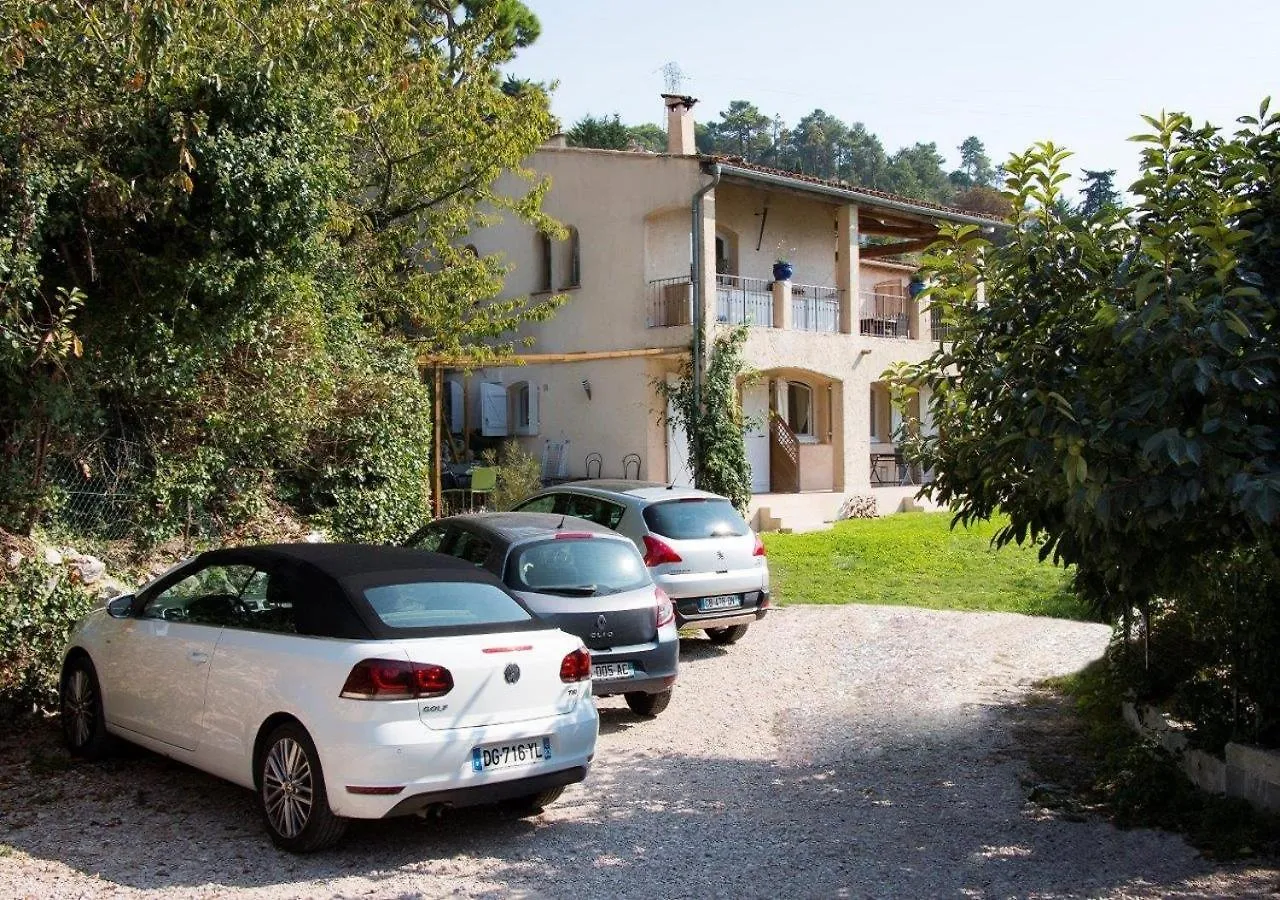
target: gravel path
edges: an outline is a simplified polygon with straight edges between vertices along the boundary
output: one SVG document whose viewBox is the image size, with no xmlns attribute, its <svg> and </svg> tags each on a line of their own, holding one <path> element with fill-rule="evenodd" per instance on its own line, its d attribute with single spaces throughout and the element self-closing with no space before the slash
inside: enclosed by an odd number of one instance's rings
<svg viewBox="0 0 1280 900">
<path fill-rule="evenodd" d="M 535 820 L 513 820 L 489 811 L 460 811 L 435 824 L 404 820 L 356 825 L 338 850 L 303 859 L 274 851 L 261 830 L 248 793 L 141 751 L 99 766 L 71 765 L 47 735 L 23 746 L 0 737 L 0 897 L 148 896 L 341 897 L 994 897 L 1280 897 L 1280 872 L 1214 868 L 1175 836 L 1148 831 L 1119 831 L 1101 822 L 1067 822 L 1027 802 L 1018 776 L 1024 764 L 1009 730 L 1010 713 L 1031 681 L 1077 670 L 1102 652 L 1108 632 L 1101 626 L 1017 616 L 854 606 L 778 609 L 735 647 L 722 650 L 699 638 L 684 641 L 681 681 L 671 707 L 655 721 L 637 721 L 617 698 L 601 701 L 602 733 L 593 774 Z"/>
</svg>

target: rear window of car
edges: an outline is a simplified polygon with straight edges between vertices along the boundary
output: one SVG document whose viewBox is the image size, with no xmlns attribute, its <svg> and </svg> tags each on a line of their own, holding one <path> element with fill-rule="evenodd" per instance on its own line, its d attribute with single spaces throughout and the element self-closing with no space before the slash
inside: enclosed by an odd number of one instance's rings
<svg viewBox="0 0 1280 900">
<path fill-rule="evenodd" d="M 390 628 L 413 629 L 520 623 L 528 621 L 533 617 L 517 601 L 495 585 L 478 582 L 431 581 L 427 582 L 392 584 L 364 588 L 365 599 L 383 624 Z"/>
<path fill-rule="evenodd" d="M 728 500 L 695 498 L 667 501 L 651 505 L 644 509 L 643 516 L 649 530 L 655 534 L 677 540 L 746 535 L 749 530 L 745 521 Z"/>
<path fill-rule="evenodd" d="M 506 584 L 513 589 L 545 593 L 584 596 L 598 596 L 636 589 L 651 583 L 651 578 L 638 552 L 630 542 L 593 538 L 552 539 L 519 547 L 508 562 Z"/>
</svg>

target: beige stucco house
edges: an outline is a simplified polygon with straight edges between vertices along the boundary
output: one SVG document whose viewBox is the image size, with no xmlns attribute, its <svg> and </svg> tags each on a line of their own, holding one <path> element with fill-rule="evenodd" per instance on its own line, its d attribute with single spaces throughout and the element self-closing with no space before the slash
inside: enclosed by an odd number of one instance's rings
<svg viewBox="0 0 1280 900">
<path fill-rule="evenodd" d="M 543 209 L 570 229 L 568 240 L 552 241 L 522 223 L 505 221 L 471 235 L 476 253 L 503 255 L 510 266 L 506 294 L 566 293 L 567 301 L 552 321 L 529 326 L 529 364 L 447 375 L 451 429 L 515 436 L 542 461 L 549 477 L 631 477 L 688 483 L 687 440 L 667 423 L 656 384 L 676 377 L 700 320 L 706 347 L 717 328 L 748 324 L 747 361 L 759 376 L 742 390 L 743 410 L 758 423 L 746 439 L 754 492 L 752 516 L 759 527 L 811 528 L 836 518 L 847 497 L 874 495 L 880 514 L 897 511 L 917 493 L 920 474 L 899 462 L 891 438 L 897 421 L 881 376 L 892 363 L 925 359 L 940 338 L 928 309 L 913 299 L 907 285 L 913 269 L 891 258 L 927 244 L 943 220 L 993 226 L 994 220 L 950 208 L 698 154 L 693 141 L 692 98 L 664 94 L 669 128 L 668 154 L 570 148 L 554 142 L 537 151 L 527 164 L 552 182 Z M 773 280 L 772 266 L 780 255 L 791 261 L 795 273 L 790 281 Z"/>
</svg>

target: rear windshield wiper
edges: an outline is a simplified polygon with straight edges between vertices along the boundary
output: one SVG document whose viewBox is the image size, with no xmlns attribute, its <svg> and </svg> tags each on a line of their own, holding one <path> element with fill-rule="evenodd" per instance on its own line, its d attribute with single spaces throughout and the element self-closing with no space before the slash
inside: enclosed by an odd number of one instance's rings
<svg viewBox="0 0 1280 900">
<path fill-rule="evenodd" d="M 578 596 L 591 596 L 596 594 L 598 587 L 594 584 L 587 585 L 563 585 L 543 586 L 532 589 L 544 593 L 554 593 Z"/>
</svg>

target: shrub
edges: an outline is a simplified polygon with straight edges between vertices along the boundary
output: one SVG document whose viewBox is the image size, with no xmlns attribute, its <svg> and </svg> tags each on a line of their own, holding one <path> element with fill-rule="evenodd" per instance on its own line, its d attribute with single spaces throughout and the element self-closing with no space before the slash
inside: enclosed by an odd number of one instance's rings
<svg viewBox="0 0 1280 900">
<path fill-rule="evenodd" d="M 497 484 L 489 496 L 487 505 L 496 510 L 510 510 L 520 501 L 541 488 L 541 467 L 537 459 L 525 451 L 516 440 L 507 440 L 498 452 L 492 449 L 484 451 L 482 458 L 486 466 L 498 466 Z"/>
<path fill-rule="evenodd" d="M 62 654 L 69 631 L 76 621 L 99 603 L 88 589 L 74 581 L 66 569 L 47 565 L 38 561 L 26 561 L 14 572 L 0 574 L 0 706 L 28 710 L 54 707 L 57 703 L 58 679 Z"/>
</svg>

